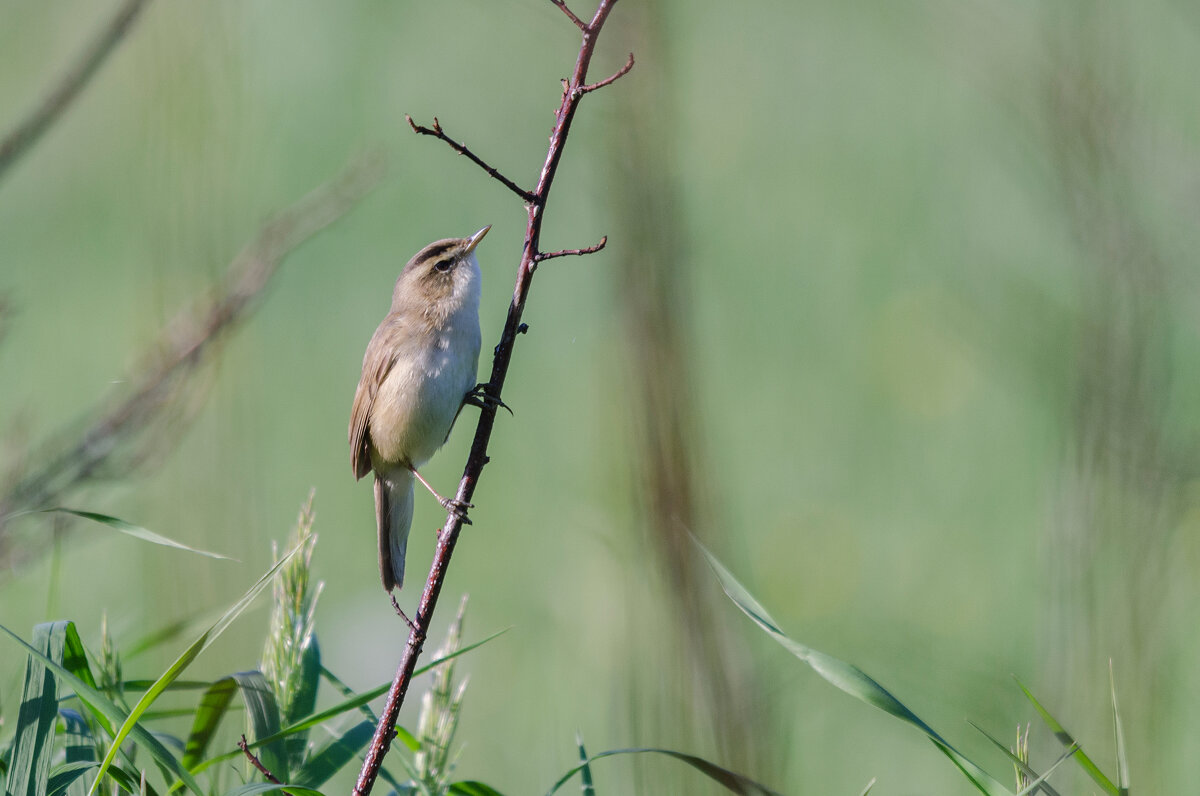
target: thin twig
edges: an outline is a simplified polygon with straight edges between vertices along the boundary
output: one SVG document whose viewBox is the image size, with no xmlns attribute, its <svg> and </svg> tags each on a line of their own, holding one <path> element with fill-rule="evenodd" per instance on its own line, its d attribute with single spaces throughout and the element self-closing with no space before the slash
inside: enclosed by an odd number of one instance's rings
<svg viewBox="0 0 1200 796">
<path fill-rule="evenodd" d="M 407 615 L 400 606 L 394 594 L 389 594 L 393 608 L 396 613 L 406 624 L 410 630 L 411 633 L 418 630 L 417 626 Z"/>
<path fill-rule="evenodd" d="M 456 142 L 444 133 L 437 118 L 434 117 L 432 128 L 417 125 L 407 113 L 405 117 L 413 131 L 419 134 L 437 137 L 445 142 L 458 153 L 467 157 L 480 167 L 492 177 L 519 196 L 527 203 L 536 201 L 536 195 L 522 188 L 499 172 L 496 168 L 490 166 L 475 154 L 463 143 Z"/>
<path fill-rule="evenodd" d="M 587 247 L 575 249 L 565 249 L 547 253 L 543 252 L 537 253 L 534 257 L 534 262 L 539 263 L 551 259 L 564 256 L 577 255 L 585 255 L 598 252 L 606 246 L 607 242 L 607 236 L 603 236 L 597 244 Z"/>
<path fill-rule="evenodd" d="M 78 95 L 127 33 L 146 4 L 147 0 L 126 0 L 65 74 L 30 115 L 13 127 L 0 141 L 0 178 L 52 125 Z"/>
<path fill-rule="evenodd" d="M 61 501 L 61 497 L 103 473 L 103 468 L 122 447 L 139 437 L 145 438 L 165 411 L 188 393 L 182 385 L 204 359 L 213 342 L 224 336 L 251 312 L 253 304 L 286 256 L 306 240 L 344 215 L 377 183 L 383 168 L 374 154 L 357 159 L 329 182 L 314 190 L 268 222 L 230 264 L 220 287 L 198 310 L 181 312 L 165 329 L 141 370 L 127 380 L 136 386 L 114 406 L 106 411 L 100 406 L 90 413 L 93 418 L 81 431 L 74 425 L 57 433 L 36 455 L 27 457 L 38 465 L 18 478 L 0 496 L 0 563 L 5 559 L 5 518 L 18 511 L 43 509 Z M 142 445 L 152 448 L 156 439 L 148 439 Z"/>
<path fill-rule="evenodd" d="M 596 83 L 583 86 L 578 90 L 585 94 L 610 85 L 628 73 L 634 67 L 634 54 L 631 52 L 626 63 L 619 70 L 609 77 Z"/>
<path fill-rule="evenodd" d="M 588 31 L 588 25 L 569 9 L 566 5 L 564 0 L 551 0 L 552 3 L 560 8 L 581 31 Z"/>
<path fill-rule="evenodd" d="M 270 770 L 265 767 L 260 760 L 250 749 L 245 735 L 242 734 L 237 744 L 239 748 L 250 762 L 269 782 L 279 785 L 283 784 L 279 779 L 274 776 Z M 285 790 L 280 791 L 286 796 L 292 796 Z"/>
<path fill-rule="evenodd" d="M 562 0 L 550 0 L 573 19 L 582 32 L 582 39 L 573 73 L 563 93 L 550 137 L 550 146 L 535 189 L 526 199 L 527 223 L 523 249 L 513 294 L 501 338 L 494 351 L 489 394 L 499 400 L 517 337 L 527 329 L 521 320 L 540 252 L 539 245 L 545 208 L 576 110 L 586 92 L 582 91 L 599 34 L 617 0 L 601 0 L 591 21 L 585 23 L 568 10 Z M 382 713 L 353 792 L 357 796 L 370 794 L 394 735 L 397 716 L 406 694 L 442 588 L 448 567 L 463 524 L 462 514 L 451 510 L 436 543 L 434 556 L 415 616 L 416 627 L 412 628 Z M 489 460 L 487 451 L 498 408 L 488 401 L 481 409 L 473 443 L 456 496 L 457 501 L 469 503 L 483 469 Z"/>
</svg>

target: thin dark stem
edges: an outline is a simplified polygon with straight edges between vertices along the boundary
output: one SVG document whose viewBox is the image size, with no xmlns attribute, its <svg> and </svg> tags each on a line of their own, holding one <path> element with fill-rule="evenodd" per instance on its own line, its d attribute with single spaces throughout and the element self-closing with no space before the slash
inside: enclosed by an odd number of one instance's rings
<svg viewBox="0 0 1200 796">
<path fill-rule="evenodd" d="M 92 42 L 79 56 L 77 60 L 31 114 L 6 133 L 0 143 L 0 177 L 50 128 L 82 90 L 130 29 L 148 0 L 125 0 Z"/>
<path fill-rule="evenodd" d="M 587 247 L 575 249 L 567 249 L 544 253 L 546 252 L 536 254 L 534 259 L 537 263 L 558 257 L 574 255 L 585 255 L 595 253 L 603 249 L 607 243 L 607 236 L 603 236 L 601 240 L 595 245 Z"/>
<path fill-rule="evenodd" d="M 407 113 L 405 117 L 413 131 L 419 134 L 437 137 L 445 142 L 458 153 L 467 157 L 480 167 L 492 177 L 519 196 L 527 203 L 535 202 L 536 198 L 534 194 L 522 188 L 499 172 L 496 168 L 490 166 L 475 154 L 463 143 L 456 142 L 444 133 L 437 118 L 434 117 L 432 128 L 417 125 Z"/>
<path fill-rule="evenodd" d="M 250 762 L 269 782 L 279 785 L 283 784 L 279 779 L 274 776 L 270 770 L 265 767 L 257 756 L 249 749 L 249 745 L 244 733 L 236 744 Z M 286 796 L 292 796 L 285 790 L 280 791 Z"/>
<path fill-rule="evenodd" d="M 536 265 L 540 256 L 539 243 L 546 203 L 580 101 L 586 95 L 587 73 L 599 34 L 617 0 L 601 0 L 591 21 L 585 23 L 568 10 L 562 0 L 551 0 L 575 22 L 582 32 L 582 40 L 572 76 L 565 86 L 550 137 L 550 146 L 535 189 L 529 197 L 518 191 L 527 204 L 527 228 L 513 295 L 500 341 L 494 350 L 489 393 L 497 402 L 486 402 L 480 410 L 480 416 L 469 456 L 456 496 L 461 503 L 469 503 L 483 469 L 489 460 L 487 450 L 497 414 L 497 408 L 517 337 L 527 328 L 521 321 Z M 418 606 L 414 627 L 411 631 L 361 772 L 353 792 L 357 796 L 367 796 L 371 791 L 395 732 L 396 719 L 406 694 L 443 585 L 448 567 L 463 524 L 462 514 L 451 510 L 439 535 L 432 563 Z M 604 83 L 610 82 L 626 72 L 627 68 Z"/>
</svg>

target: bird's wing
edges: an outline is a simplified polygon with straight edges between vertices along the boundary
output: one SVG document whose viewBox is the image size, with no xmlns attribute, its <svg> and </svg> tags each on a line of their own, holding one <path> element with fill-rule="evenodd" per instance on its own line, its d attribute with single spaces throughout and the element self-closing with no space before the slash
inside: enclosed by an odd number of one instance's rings
<svg viewBox="0 0 1200 796">
<path fill-rule="evenodd" d="M 371 471 L 369 421 L 373 406 L 379 387 L 395 362 L 395 358 L 387 343 L 390 325 L 386 319 L 376 331 L 369 344 L 364 357 L 362 372 L 356 391 L 351 413 L 349 431 L 352 469 L 357 480 Z"/>
</svg>

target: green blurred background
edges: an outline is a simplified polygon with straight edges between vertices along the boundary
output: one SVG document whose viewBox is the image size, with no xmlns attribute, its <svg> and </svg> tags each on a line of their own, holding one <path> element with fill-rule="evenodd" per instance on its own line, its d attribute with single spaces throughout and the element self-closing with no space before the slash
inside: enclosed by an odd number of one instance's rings
<svg viewBox="0 0 1200 796">
<path fill-rule="evenodd" d="M 546 218 L 544 249 L 583 246 L 609 234 L 605 253 L 550 262 L 538 271 L 504 396 L 516 415 L 503 414 L 447 584 L 439 629 L 468 591 L 467 640 L 513 628 L 470 657 L 459 772 L 510 793 L 541 793 L 574 761 L 576 728 L 592 750 L 648 744 L 703 754 L 788 793 L 851 794 L 878 776 L 877 794 L 971 793 L 950 763 L 917 733 L 833 689 L 747 624 L 683 540 L 694 531 L 737 573 L 797 639 L 859 664 L 1005 783 L 1009 766 L 964 719 L 1006 739 L 1034 715 L 1009 676 L 1019 676 L 1115 776 L 1107 671 L 1114 665 L 1136 792 L 1187 793 L 1200 776 L 1196 612 L 1200 547 L 1196 250 L 1200 244 L 1200 11 L 1189 2 L 622 3 L 604 31 L 591 78 L 607 76 L 634 50 L 636 70 L 582 105 Z M 23 633 L 43 619 L 73 618 L 93 646 L 105 614 L 120 646 L 161 625 L 223 608 L 261 573 L 315 486 L 320 633 L 326 665 L 360 691 L 390 679 L 404 638 L 377 581 L 371 488 L 351 478 L 345 428 L 365 344 L 386 310 L 397 270 L 425 242 L 495 224 L 480 252 L 485 274 L 483 374 L 504 318 L 525 227 L 521 203 L 439 142 L 412 135 L 403 118 L 433 119 L 521 184 L 534 183 L 578 33 L 550 2 L 190 2 L 157 0 L 64 119 L 0 181 L 0 421 L 9 480 L 56 434 L 120 391 L 166 322 L 208 290 L 264 221 L 371 146 L 384 149 L 390 165 L 378 191 L 287 260 L 256 310 L 188 389 L 202 405 L 184 434 L 134 477 L 72 494 L 69 505 L 112 514 L 241 562 L 210 561 L 80 525 L 48 545 L 51 523 L 24 517 L 5 527 L 16 541 L 0 579 L 0 622 Z M 28 111 L 112 10 L 113 2 L 0 2 L 0 130 Z M 597 765 L 600 793 L 710 792 L 698 775 L 668 761 L 616 759 Z M 267 618 L 265 603 L 230 630 L 190 673 L 211 677 L 255 667 Z M 442 512 L 418 496 L 404 606 L 413 606 Z M 475 422 L 472 410 L 424 474 L 444 491 L 459 477 Z M 0 649 L 0 707 L 13 711 L 23 658 L 10 644 Z M 127 661 L 126 675 L 157 675 L 172 653 Z M 1034 725 L 1034 765 L 1058 756 L 1048 730 Z M 1093 785 L 1071 771 L 1055 778 L 1062 793 L 1092 793 Z"/>
</svg>

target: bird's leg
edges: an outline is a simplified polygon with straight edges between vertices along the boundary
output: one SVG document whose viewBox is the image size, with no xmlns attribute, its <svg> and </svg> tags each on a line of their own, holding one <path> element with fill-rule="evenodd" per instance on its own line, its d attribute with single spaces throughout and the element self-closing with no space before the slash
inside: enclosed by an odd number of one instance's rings
<svg viewBox="0 0 1200 796">
<path fill-rule="evenodd" d="M 449 499 L 442 496 L 422 477 L 415 467 L 410 465 L 409 468 L 417 479 L 437 500 L 443 508 L 454 513 L 463 523 L 469 525 L 473 524 L 466 514 L 467 509 L 474 508 L 474 505 L 455 499 Z"/>
<path fill-rule="evenodd" d="M 489 383 L 479 383 L 463 397 L 463 404 L 473 406 L 481 409 L 490 406 L 503 408 L 513 414 L 513 410 L 498 397 L 491 394 L 492 385 Z"/>
</svg>

